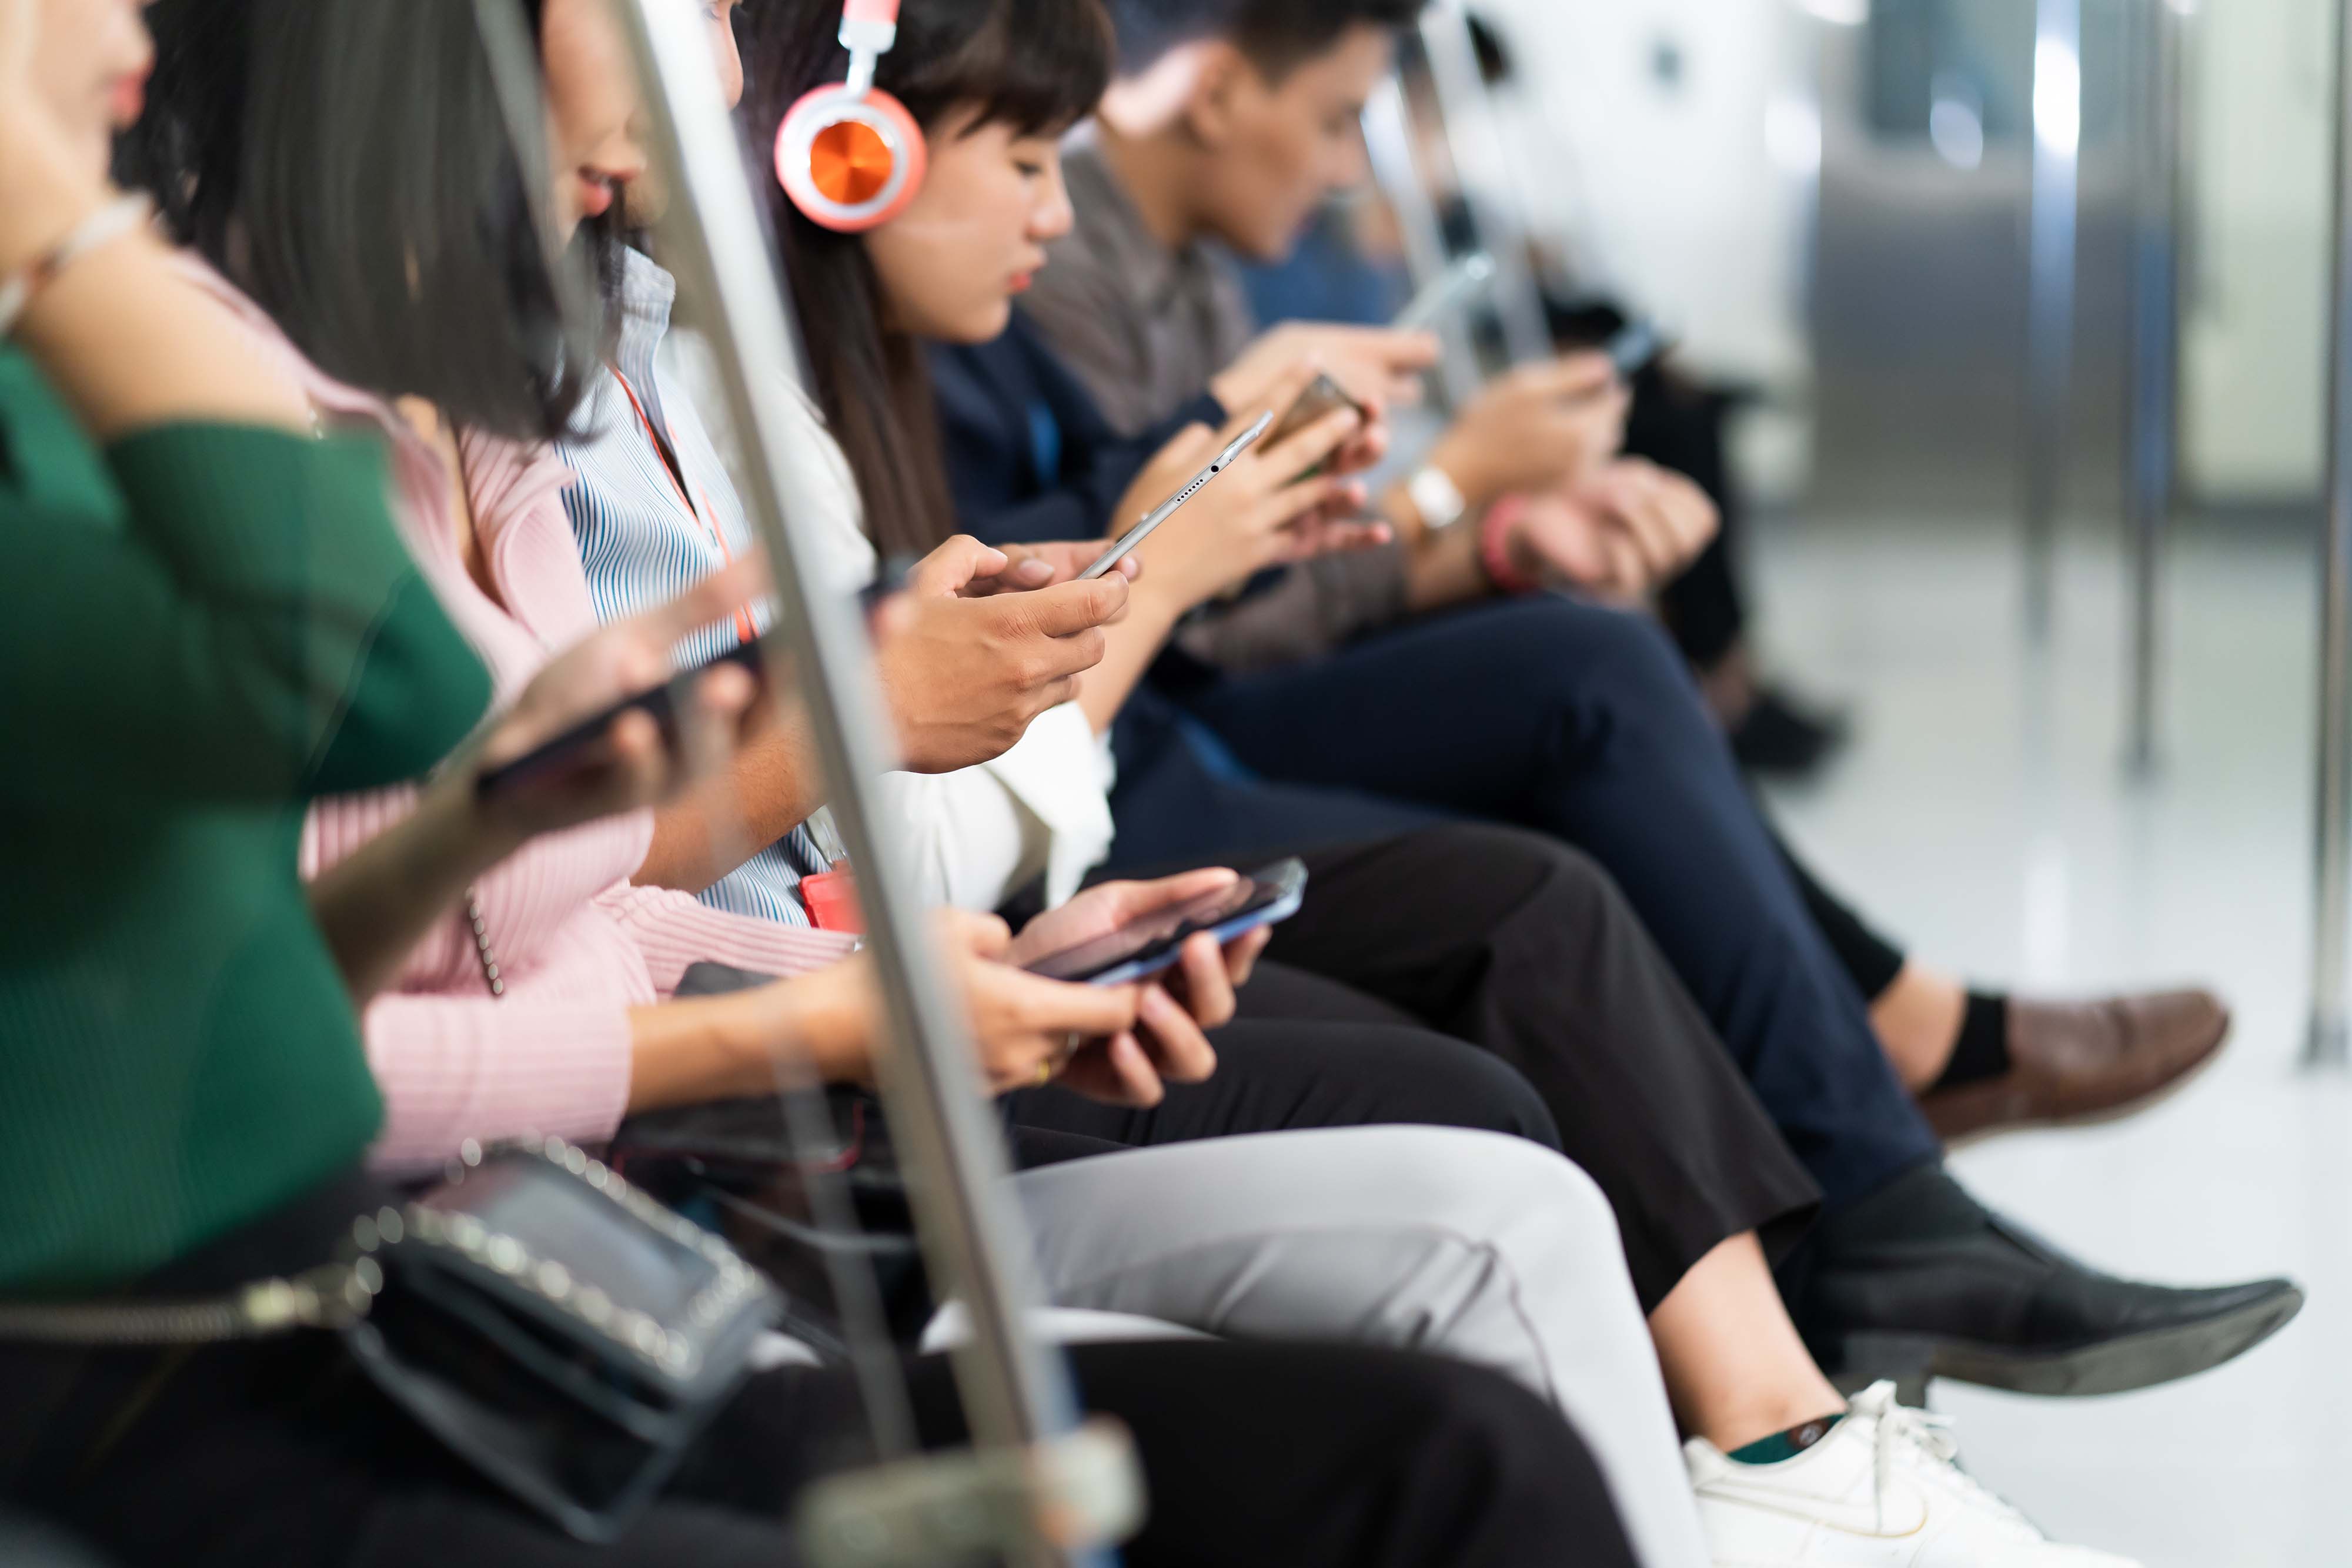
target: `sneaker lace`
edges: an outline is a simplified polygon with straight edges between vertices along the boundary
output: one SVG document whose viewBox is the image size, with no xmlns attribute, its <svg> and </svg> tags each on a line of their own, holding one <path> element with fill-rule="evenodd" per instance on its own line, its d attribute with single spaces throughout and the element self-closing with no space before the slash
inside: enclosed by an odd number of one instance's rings
<svg viewBox="0 0 2352 1568">
<path fill-rule="evenodd" d="M 1874 1414 L 1875 1417 L 1874 1468 L 1880 1530 L 1888 1529 L 1885 1511 L 1893 1476 L 1906 1455 L 1917 1455 L 1938 1470 L 1950 1486 L 1996 1516 L 2027 1525 L 2025 1515 L 1979 1482 L 1958 1464 L 1958 1448 L 1952 1418 L 1896 1404 L 1890 1396 Z"/>
</svg>

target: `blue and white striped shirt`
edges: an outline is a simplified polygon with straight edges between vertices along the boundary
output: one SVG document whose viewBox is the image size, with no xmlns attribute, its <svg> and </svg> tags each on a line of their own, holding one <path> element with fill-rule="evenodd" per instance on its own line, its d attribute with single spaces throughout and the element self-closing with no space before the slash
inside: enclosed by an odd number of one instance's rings
<svg viewBox="0 0 2352 1568">
<path fill-rule="evenodd" d="M 656 361 L 668 325 L 677 287 L 671 277 L 649 257 L 631 249 L 621 285 L 622 320 L 615 365 L 605 368 L 579 419 L 585 435 L 559 443 L 560 456 L 579 476 L 563 498 L 598 619 L 607 622 L 662 604 L 752 545 L 751 528 L 716 448 L 688 399 L 665 403 Z M 826 868 L 832 859 L 805 822 L 701 894 L 702 902 L 732 913 L 806 927 L 811 922 L 796 890 L 802 876 Z M 677 650 L 681 664 L 709 659 L 740 643 L 740 629 L 719 624 L 694 635 Z M 686 482 L 686 496 L 656 444 L 655 430 L 666 436 Z"/>
</svg>

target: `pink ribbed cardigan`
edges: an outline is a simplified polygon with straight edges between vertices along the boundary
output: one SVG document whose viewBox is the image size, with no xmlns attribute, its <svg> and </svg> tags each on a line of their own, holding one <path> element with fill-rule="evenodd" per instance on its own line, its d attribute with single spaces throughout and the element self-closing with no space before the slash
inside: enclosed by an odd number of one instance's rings
<svg viewBox="0 0 2352 1568">
<path fill-rule="evenodd" d="M 652 814 L 639 811 L 539 840 L 483 877 L 476 888 L 506 989 L 491 998 L 462 908 L 437 924 L 363 1019 L 367 1051 L 388 1108 L 374 1161 L 395 1170 L 439 1165 L 468 1137 L 484 1142 L 531 1131 L 593 1144 L 611 1135 L 626 1108 L 633 1061 L 628 1009 L 668 996 L 690 964 L 707 959 L 777 976 L 803 973 L 845 956 L 852 939 L 714 911 L 685 894 L 628 884 L 652 841 Z M 551 456 L 480 436 L 463 442 L 467 486 L 496 601 L 473 581 L 458 552 L 445 469 L 436 455 L 383 402 L 334 381 L 310 365 L 259 311 L 215 275 L 198 279 L 256 329 L 329 420 L 381 429 L 392 448 L 396 521 L 451 619 L 486 660 L 499 706 L 511 700 L 556 651 L 595 631 L 597 624 L 560 497 L 572 474 Z M 414 787 L 320 801 L 304 825 L 301 866 L 306 878 L 331 865 L 414 810 Z"/>
</svg>

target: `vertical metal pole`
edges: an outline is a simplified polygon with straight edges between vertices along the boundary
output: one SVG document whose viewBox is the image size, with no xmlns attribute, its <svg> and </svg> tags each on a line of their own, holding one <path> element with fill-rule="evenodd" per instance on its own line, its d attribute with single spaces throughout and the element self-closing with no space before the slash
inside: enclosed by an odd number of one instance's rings
<svg viewBox="0 0 2352 1568">
<path fill-rule="evenodd" d="M 661 232 L 686 293 L 699 304 L 742 449 L 743 501 L 771 558 L 780 613 L 769 674 L 779 696 L 797 686 L 813 718 L 834 810 L 859 869 L 861 902 L 888 1013 L 890 1043 L 878 1063 L 896 1134 L 906 1155 L 922 1241 L 931 1264 L 969 1309 L 972 1336 L 952 1357 L 971 1430 L 981 1447 L 1019 1450 L 1075 1429 L 1077 1407 L 1064 1362 L 1026 1333 L 1024 1317 L 1041 1299 L 998 1138 L 960 1012 L 943 984 L 903 855 L 878 826 L 870 783 L 891 765 L 881 690 L 852 607 L 825 590 L 802 533 L 820 504 L 806 476 L 814 470 L 781 401 L 802 364 L 735 130 L 720 99 L 704 31 L 681 0 L 618 0 L 657 132 L 656 154 L 673 198 Z M 1008 1556 L 1024 1566 L 1065 1561 L 1026 1514 Z"/>
<path fill-rule="evenodd" d="M 2318 734 L 2319 737 L 2312 1008 L 2306 1064 L 2341 1070 L 2352 1058 L 2347 1029 L 2347 944 L 2352 929 L 2352 0 L 2339 0 L 2336 8 L 2336 106 L 2329 347 L 2328 455 L 2322 574 Z"/>
<path fill-rule="evenodd" d="M 1363 112 L 1362 127 L 1375 183 L 1398 220 L 1409 271 L 1416 289 L 1441 277 L 1448 263 L 1442 223 L 1414 152 L 1410 116 L 1401 78 L 1393 73 L 1374 89 Z M 1443 351 L 1437 372 L 1439 387 L 1448 406 L 1458 411 L 1475 399 L 1484 381 L 1472 339 L 1458 314 L 1439 325 Z"/>
<path fill-rule="evenodd" d="M 1468 14 L 1461 0 L 1438 0 L 1423 15 L 1420 32 L 1461 193 L 1481 247 L 1493 256 L 1497 267 L 1493 291 L 1508 355 L 1514 362 L 1528 363 L 1548 359 L 1553 351 L 1549 324 L 1529 255 L 1528 225 L 1523 218 L 1515 223 L 1517 196 L 1508 148 L 1477 62 Z"/>
<path fill-rule="evenodd" d="M 2063 495 L 2067 449 L 2067 417 L 2072 381 L 2081 119 L 2081 0 L 2038 0 L 2034 61 L 2024 442 L 2025 609 L 2028 632 L 2038 647 L 2047 643 L 2053 615 L 2058 510 Z"/>
<path fill-rule="evenodd" d="M 2132 142 L 2131 339 L 2127 384 L 2125 482 L 2128 627 L 2125 768 L 2134 778 L 2149 778 L 2158 765 L 2163 573 L 2176 478 L 2180 256 L 2179 208 L 2183 22 L 2169 0 L 2134 0 L 2127 12 Z"/>
</svg>

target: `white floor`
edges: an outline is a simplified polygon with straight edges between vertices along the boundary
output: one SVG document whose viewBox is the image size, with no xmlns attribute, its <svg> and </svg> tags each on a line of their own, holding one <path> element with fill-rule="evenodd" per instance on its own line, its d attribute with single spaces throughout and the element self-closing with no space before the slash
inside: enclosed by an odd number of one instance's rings
<svg viewBox="0 0 2352 1568">
<path fill-rule="evenodd" d="M 1757 552 L 1769 649 L 1802 687 L 1853 702 L 1859 740 L 1818 786 L 1773 795 L 1781 821 L 1821 866 L 1924 956 L 1974 975 L 2053 993 L 2197 977 L 2224 990 L 2238 1012 L 2232 1046 L 2215 1070 L 2174 1101 L 2132 1121 L 2096 1130 L 2012 1137 L 1963 1152 L 1956 1167 L 1979 1195 L 2096 1261 L 2143 1277 L 2203 1283 L 2286 1272 L 2313 1296 L 2301 1320 L 2240 1363 L 2179 1385 L 2105 1400 L 2044 1403 L 1943 1386 L 1932 1403 L 1957 1418 L 1970 1467 L 2059 1536 L 2136 1555 L 2154 1568 L 2342 1568 L 2352 1556 L 2352 1081 L 2297 1071 L 2307 993 L 2315 597 L 2310 551 L 2278 539 L 2192 538 L 2179 546 L 2172 579 L 2166 769 L 2151 785 L 2127 785 L 2120 766 L 2123 682 L 2120 575 L 2112 550 L 2076 549 L 2063 564 L 2058 632 L 2046 659 L 2029 658 L 2021 632 L 2015 544 L 1993 528 L 1869 532 L 1822 529 L 1770 532 Z"/>
</svg>

